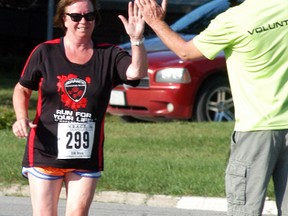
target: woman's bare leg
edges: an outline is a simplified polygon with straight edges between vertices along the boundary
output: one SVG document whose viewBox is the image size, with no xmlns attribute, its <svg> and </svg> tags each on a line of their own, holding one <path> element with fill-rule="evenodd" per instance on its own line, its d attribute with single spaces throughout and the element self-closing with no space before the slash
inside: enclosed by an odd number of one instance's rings
<svg viewBox="0 0 288 216">
<path fill-rule="evenodd" d="M 39 178 L 36 177 L 31 174 L 28 174 L 29 184 L 31 197 L 33 212 L 33 216 L 57 216 L 58 208 L 58 204 L 59 196 L 61 191 L 63 180 L 64 179 L 52 180 L 46 180 Z"/>
<path fill-rule="evenodd" d="M 66 216 L 88 216 L 90 206 L 93 200 L 97 182 L 97 178 L 82 177 L 72 172 L 68 173 L 66 173 L 65 180 L 66 189 L 67 193 L 67 197 Z"/>
</svg>

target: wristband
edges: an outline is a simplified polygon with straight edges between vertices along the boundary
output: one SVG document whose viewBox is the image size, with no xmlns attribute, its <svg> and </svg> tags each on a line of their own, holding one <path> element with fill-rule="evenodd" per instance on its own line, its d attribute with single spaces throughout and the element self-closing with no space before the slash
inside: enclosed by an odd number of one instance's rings
<svg viewBox="0 0 288 216">
<path fill-rule="evenodd" d="M 134 46 L 139 46 L 144 43 L 145 39 L 145 37 L 142 37 L 142 39 L 138 41 L 134 41 L 130 40 L 131 41 L 131 45 Z"/>
</svg>

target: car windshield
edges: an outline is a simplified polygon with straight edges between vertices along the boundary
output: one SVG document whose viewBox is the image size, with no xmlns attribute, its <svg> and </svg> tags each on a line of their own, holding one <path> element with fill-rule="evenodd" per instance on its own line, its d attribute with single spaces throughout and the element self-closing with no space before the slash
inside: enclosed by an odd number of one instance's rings
<svg viewBox="0 0 288 216">
<path fill-rule="evenodd" d="M 175 31 L 179 33 L 186 34 L 198 34 L 206 28 L 209 24 L 212 19 L 222 12 L 223 12 L 229 8 L 230 3 L 226 0 L 214 0 L 212 1 L 207 3 L 201 6 L 200 6 L 178 20 L 173 24 L 169 27 Z"/>
</svg>

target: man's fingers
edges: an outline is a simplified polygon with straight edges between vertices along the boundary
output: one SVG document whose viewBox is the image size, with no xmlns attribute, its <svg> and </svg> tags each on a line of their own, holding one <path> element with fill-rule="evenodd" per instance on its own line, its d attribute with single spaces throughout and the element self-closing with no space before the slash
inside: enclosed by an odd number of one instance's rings
<svg viewBox="0 0 288 216">
<path fill-rule="evenodd" d="M 143 6 L 143 4 L 141 0 L 135 0 L 134 3 L 136 3 L 139 8 L 142 8 Z"/>
</svg>

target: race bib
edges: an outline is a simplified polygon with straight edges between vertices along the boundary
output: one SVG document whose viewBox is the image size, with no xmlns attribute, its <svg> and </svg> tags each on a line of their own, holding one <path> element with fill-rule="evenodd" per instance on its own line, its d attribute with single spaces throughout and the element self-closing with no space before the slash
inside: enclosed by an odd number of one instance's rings
<svg viewBox="0 0 288 216">
<path fill-rule="evenodd" d="M 95 123 L 96 122 L 80 123 L 74 123 L 68 122 L 70 123 L 58 123 L 58 142 L 57 140 L 58 148 L 58 159 L 73 159 L 90 158 L 93 146 L 94 139 Z"/>
</svg>

